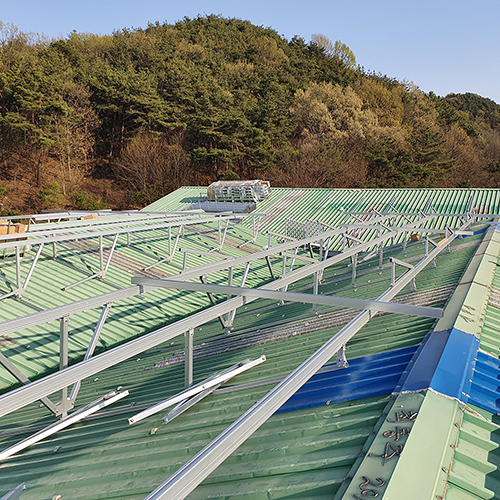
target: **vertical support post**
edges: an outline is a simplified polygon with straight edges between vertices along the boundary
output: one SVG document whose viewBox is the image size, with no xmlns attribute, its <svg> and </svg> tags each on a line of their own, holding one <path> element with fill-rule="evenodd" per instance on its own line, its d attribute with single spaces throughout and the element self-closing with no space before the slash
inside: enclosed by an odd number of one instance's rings
<svg viewBox="0 0 500 500">
<path fill-rule="evenodd" d="M 192 386 L 193 382 L 193 347 L 194 329 L 190 329 L 190 330 L 184 333 L 185 339 L 185 374 L 184 378 L 185 384 L 185 388 Z"/>
<path fill-rule="evenodd" d="M 233 284 L 233 267 L 229 267 L 228 270 L 228 286 L 232 286 Z M 229 311 L 226 315 L 226 319 L 225 322 L 228 329 L 231 325 L 231 314 Z M 227 300 L 229 300 L 233 297 L 228 295 Z"/>
<path fill-rule="evenodd" d="M 310 257 L 314 259 L 314 253 L 312 248 L 312 244 L 310 243 L 309 242 L 308 246 Z"/>
<path fill-rule="evenodd" d="M 383 265 L 383 245 L 382 241 L 379 245 L 379 268 L 381 269 Z M 381 226 L 379 225 L 377 230 L 377 234 L 380 239 L 381 233 Z"/>
<path fill-rule="evenodd" d="M 449 245 L 447 245 L 445 251 L 443 252 L 447 253 L 450 253 L 451 251 L 451 244 Z M 448 237 L 451 232 L 451 230 L 446 225 L 446 238 L 448 238 Z"/>
<path fill-rule="evenodd" d="M 119 235 L 119 233 L 117 233 L 114 238 L 111 249 L 110 249 L 108 258 L 105 265 L 104 269 L 102 269 L 102 273 L 101 277 L 104 278 L 108 270 L 116 245 Z"/>
<path fill-rule="evenodd" d="M 327 259 L 328 258 L 329 250 L 331 244 L 332 236 L 330 236 L 328 240 L 326 245 L 324 254 L 323 259 L 323 261 Z"/>
<path fill-rule="evenodd" d="M 57 258 L 57 251 L 56 242 L 54 242 L 52 243 L 52 247 L 53 259 L 56 260 Z"/>
<path fill-rule="evenodd" d="M 240 285 L 240 287 L 244 287 L 249 271 L 251 262 L 247 262 Z M 234 320 L 236 313 L 236 309 L 235 309 L 231 311 L 229 320 L 227 326 L 230 327 L 233 325 Z"/>
<path fill-rule="evenodd" d="M 394 261 L 392 261 L 391 276 L 391 286 L 393 286 L 395 285 L 396 277 L 396 269 L 395 271 L 396 265 Z"/>
<path fill-rule="evenodd" d="M 16 245 L 15 249 L 16 265 L 16 284 L 18 292 L 16 295 L 18 295 L 21 287 L 21 279 L 20 258 L 20 247 Z"/>
<path fill-rule="evenodd" d="M 320 273 L 316 272 L 314 274 L 314 280 L 313 291 L 314 295 L 318 295 L 319 291 L 319 274 Z M 313 309 L 312 309 L 314 314 L 317 314 L 318 310 L 318 306 L 315 302 L 313 305 Z"/>
<path fill-rule="evenodd" d="M 337 352 L 336 357 L 336 364 L 338 368 L 344 368 L 348 367 L 348 363 L 346 357 L 346 346 L 347 345 L 343 344 L 340 350 Z"/>
<path fill-rule="evenodd" d="M 403 251 L 405 255 L 407 251 L 407 233 L 405 230 L 404 234 L 403 247 Z"/>
<path fill-rule="evenodd" d="M 34 258 L 31 266 L 26 277 L 25 282 L 20 292 L 22 291 L 24 293 L 29 283 L 37 263 L 42 251 L 44 244 L 45 243 L 40 243 L 39 247 L 36 254 Z"/>
<path fill-rule="evenodd" d="M 286 272 L 286 267 L 287 257 L 285 253 L 283 251 L 282 256 L 283 256 L 282 271 L 282 279 L 285 276 Z"/>
<path fill-rule="evenodd" d="M 105 322 L 107 318 L 109 311 L 111 307 L 111 303 L 107 303 L 103 308 L 99 319 L 90 342 L 83 360 L 85 361 L 91 357 L 92 357 L 96 347 Z M 71 403 L 73 406 L 81 386 L 81 380 L 76 382 L 73 386 L 69 399 Z"/>
<path fill-rule="evenodd" d="M 351 258 L 352 268 L 352 283 L 351 281 L 352 286 L 355 286 L 357 262 L 357 254 L 353 254 Z"/>
<path fill-rule="evenodd" d="M 69 317 L 65 316 L 60 319 L 60 370 L 62 370 L 68 366 L 68 333 Z M 60 390 L 60 411 L 61 417 L 67 416 L 68 405 L 67 391 L 68 387 L 65 387 Z"/>
<path fill-rule="evenodd" d="M 102 273 L 104 266 L 103 245 L 103 239 L 101 234 L 99 237 L 99 252 L 100 266 L 100 270 Z"/>
<path fill-rule="evenodd" d="M 268 256 L 266 256 L 266 260 L 272 279 L 275 280 L 276 278 L 271 264 L 270 257 Z"/>
<path fill-rule="evenodd" d="M 171 254 L 171 226 L 169 226 L 168 229 L 168 252 L 170 256 Z"/>
<path fill-rule="evenodd" d="M 425 243 L 425 256 L 427 256 L 429 252 L 429 240 L 428 236 L 426 236 Z"/>
<path fill-rule="evenodd" d="M 295 258 L 296 257 L 292 258 L 290 266 L 288 271 L 289 273 L 292 272 L 294 264 L 295 264 Z M 300 247 L 296 247 L 294 253 L 294 255 L 297 255 L 299 248 Z"/>
</svg>

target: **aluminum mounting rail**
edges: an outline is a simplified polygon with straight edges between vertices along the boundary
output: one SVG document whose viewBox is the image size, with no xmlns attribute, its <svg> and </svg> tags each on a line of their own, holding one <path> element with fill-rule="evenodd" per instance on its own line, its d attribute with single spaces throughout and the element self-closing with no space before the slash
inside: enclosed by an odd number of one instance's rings
<svg viewBox="0 0 500 500">
<path fill-rule="evenodd" d="M 57 421 L 22 441 L 0 452 L 0 462 L 19 452 L 31 446 L 65 428 L 81 420 L 107 406 L 127 396 L 129 393 L 127 390 L 120 393 L 112 392 L 101 398 L 87 405 L 81 409 L 62 419 Z"/>
<path fill-rule="evenodd" d="M 75 228 L 48 229 L 45 231 L 30 231 L 23 233 L 14 233 L 2 236 L 3 243 L 0 243 L 0 250 L 4 248 L 11 248 L 16 246 L 35 245 L 42 243 L 48 243 L 81 239 L 94 238 L 98 236 L 108 236 L 117 234 L 122 234 L 181 226 L 186 226 L 211 222 L 215 222 L 221 219 L 235 219 L 249 217 L 249 214 L 224 214 L 209 216 L 203 213 L 203 217 L 197 216 L 186 217 L 174 221 L 162 222 L 162 218 L 148 221 L 139 219 L 135 221 L 130 221 L 125 226 L 124 221 L 99 223 L 94 220 L 90 225 L 82 227 L 76 227 L 82 232 L 74 232 Z M 44 232 L 50 235 L 54 234 L 54 236 L 43 236 Z M 149 221 L 150 225 L 144 225 Z"/>
<path fill-rule="evenodd" d="M 206 390 L 214 387 L 226 382 L 237 375 L 246 371 L 266 361 L 266 357 L 264 355 L 252 361 L 246 360 L 235 365 L 221 373 L 183 391 L 168 399 L 155 404 L 139 413 L 129 418 L 128 421 L 130 425 L 134 424 L 144 419 L 169 407 L 186 400 Z"/>
<path fill-rule="evenodd" d="M 437 217 L 461 217 L 466 218 L 469 216 L 472 218 L 490 218 L 499 217 L 500 214 L 489 214 L 464 213 L 444 213 L 440 212 L 426 213 L 424 209 L 423 215 L 431 215 Z M 422 212 L 388 212 L 384 214 L 387 218 L 401 216 L 418 216 Z M 353 212 L 348 215 L 358 216 L 363 215 L 368 215 L 372 212 Z"/>
<path fill-rule="evenodd" d="M 29 245 L 35 245 L 43 243 L 48 243 L 94 238 L 100 236 L 106 236 L 159 229 L 181 226 L 188 226 L 194 223 L 199 224 L 217 221 L 217 217 L 208 217 L 201 219 L 185 219 L 173 222 L 165 222 L 156 224 L 144 225 L 144 222 L 140 225 L 135 226 L 130 224 L 125 225 L 121 222 L 116 224 L 109 224 L 92 227 L 87 227 L 87 231 L 77 233 L 64 231 L 64 233 L 54 236 L 44 236 L 37 232 L 33 233 L 32 232 L 18 233 L 2 236 L 2 243 L 0 243 L 0 250 L 5 248 L 22 247 Z M 55 232 L 55 230 L 47 230 L 49 235 Z"/>
<path fill-rule="evenodd" d="M 65 222 L 64 224 L 58 223 L 38 225 L 31 225 L 29 233 L 46 232 L 53 234 L 75 230 L 96 227 L 96 228 L 106 226 L 111 227 L 135 224 L 154 223 L 162 220 L 175 222 L 190 221 L 212 217 L 214 221 L 221 220 L 226 220 L 235 218 L 239 219 L 260 216 L 264 214 L 235 214 L 235 216 L 225 213 L 210 214 L 204 213 L 185 213 L 166 214 L 147 212 L 138 212 L 125 218 L 114 212 L 110 212 L 104 218 L 94 219 L 87 219 Z"/>
<path fill-rule="evenodd" d="M 323 366 L 376 314 L 366 310 L 359 314 L 259 401 L 232 424 L 210 443 L 143 500 L 182 500 L 188 495 L 265 422 Z M 436 248 L 416 264 L 413 269 L 402 275 L 394 285 L 377 298 L 381 301 L 387 301 L 391 300 L 450 243 L 458 236 L 450 235 L 441 246 Z"/>
<path fill-rule="evenodd" d="M 0 396 L 0 417 L 25 406 L 30 403 L 55 392 L 76 382 L 132 357 L 214 319 L 256 299 L 252 297 L 245 297 L 237 296 L 185 318 L 102 353 L 87 360 L 78 363 Z M 408 225 L 362 244 L 350 248 L 339 254 L 314 264 L 304 266 L 289 273 L 279 279 L 261 287 L 266 290 L 280 289 L 305 277 L 311 275 L 388 239 L 403 231 L 408 230 Z M 232 267 L 237 259 L 217 265 L 220 269 Z M 263 257 L 271 253 L 276 247 L 272 250 L 257 252 Z M 433 217 L 429 216 L 421 219 L 418 223 L 423 224 Z M 243 263 L 253 260 L 254 253 L 251 258 L 246 257 Z M 195 277 L 206 273 L 197 271 Z M 312 242 L 316 238 L 310 238 Z"/>
<path fill-rule="evenodd" d="M 169 279 L 160 279 L 133 277 L 132 283 L 138 285 L 146 285 L 152 288 L 165 288 L 177 290 L 185 290 L 209 293 L 217 293 L 227 295 L 252 297 L 266 299 L 333 306 L 348 307 L 362 310 L 366 309 L 376 311 L 411 315 L 435 318 L 443 318 L 443 310 L 438 308 L 394 303 L 352 298 L 301 293 L 284 292 L 280 291 L 249 288 L 211 284 L 176 281 Z"/>
</svg>

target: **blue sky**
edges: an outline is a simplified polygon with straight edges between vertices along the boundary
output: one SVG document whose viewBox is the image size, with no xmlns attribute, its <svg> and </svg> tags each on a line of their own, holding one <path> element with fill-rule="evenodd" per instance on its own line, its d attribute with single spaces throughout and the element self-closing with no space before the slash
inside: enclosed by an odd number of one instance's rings
<svg viewBox="0 0 500 500">
<path fill-rule="evenodd" d="M 296 34 L 309 42 L 312 34 L 320 33 L 334 41 L 339 39 L 353 51 L 359 64 L 368 70 L 412 81 L 425 92 L 432 91 L 439 95 L 472 92 L 500 102 L 500 0 L 315 0 L 254 0 L 243 2 L 235 0 L 162 0 L 88 0 L 84 1 L 64 0 L 0 0 L 0 21 L 15 23 L 21 30 L 42 33 L 51 37 L 65 36 L 72 31 L 109 34 L 122 28 L 146 27 L 148 22 L 173 23 L 184 18 L 207 14 L 215 14 L 249 20 L 254 24 L 272 28 L 289 40 Z"/>
</svg>

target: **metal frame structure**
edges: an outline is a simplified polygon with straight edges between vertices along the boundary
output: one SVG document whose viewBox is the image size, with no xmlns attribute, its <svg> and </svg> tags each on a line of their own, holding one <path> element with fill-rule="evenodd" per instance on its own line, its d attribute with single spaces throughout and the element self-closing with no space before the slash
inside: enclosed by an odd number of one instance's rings
<svg viewBox="0 0 500 500">
<path fill-rule="evenodd" d="M 10 251 L 15 261 L 15 281 L 1 275 L 5 282 L 11 286 L 12 290 L 4 293 L 0 292 L 0 300 L 14 296 L 20 299 L 27 288 L 41 255 L 47 256 L 84 274 L 85 278 L 64 287 L 65 291 L 93 279 L 105 279 L 120 237 L 126 237 L 126 246 L 134 249 L 131 238 L 141 239 L 140 233 L 155 231 L 165 238 L 164 231 L 168 232 L 168 253 L 165 258 L 158 259 L 155 254 L 149 255 L 158 261 L 142 269 L 146 271 L 163 263 L 171 264 L 180 238 L 188 227 L 216 223 L 217 227 L 211 230 L 218 234 L 217 246 L 211 252 L 217 252 L 222 249 L 230 222 L 249 217 L 254 218 L 253 231 L 250 240 L 242 242 L 241 246 L 255 241 L 258 233 L 258 223 L 255 225 L 255 219 L 259 219 L 264 215 L 259 213 L 245 214 L 235 214 L 224 212 L 212 215 L 201 213 L 174 214 L 166 213 L 128 212 L 116 215 L 105 211 L 103 219 L 81 220 L 81 213 L 78 220 L 70 220 L 66 223 L 31 225 L 28 232 L 4 235 L 0 239 L 0 252 Z M 92 273 L 85 269 L 78 268 L 62 259 L 58 253 L 58 246 L 66 252 L 75 255 L 88 266 L 97 270 Z M 37 250 L 33 258 L 29 271 L 23 281 L 21 274 L 21 259 L 27 260 L 27 251 L 36 246 Z M 87 241 L 87 251 L 94 259 L 89 258 L 71 248 L 71 242 Z M 165 249 L 157 247 L 149 240 L 147 244 L 164 254 Z M 108 248 L 103 241 L 108 238 L 112 238 L 112 243 Z M 52 247 L 52 253 L 42 252 L 47 245 Z M 172 246 L 172 231 L 178 229 Z M 221 222 L 225 221 L 225 227 L 222 233 Z M 184 259 L 184 269 L 186 265 L 186 253 Z M 135 249 L 144 254 L 144 250 Z"/>
<path fill-rule="evenodd" d="M 248 297 L 236 296 L 212 307 L 96 356 L 89 357 L 83 361 L 9 393 L 0 397 L 0 417 L 36 400 L 49 395 L 98 372 L 190 330 L 227 313 L 231 313 L 231 324 L 237 308 L 256 299 L 256 297 Z M 433 216 L 422 216 L 420 213 L 416 222 L 399 227 L 391 228 L 384 234 L 366 242 L 348 246 L 343 251 L 332 257 L 328 257 L 328 243 L 320 256 L 321 260 L 293 269 L 296 260 L 294 257 L 288 268 L 286 251 L 303 247 L 318 241 L 318 237 L 313 237 L 302 240 L 279 244 L 253 254 L 229 260 L 225 259 L 214 263 L 192 268 L 178 275 L 184 280 L 196 278 L 243 264 L 245 268 L 240 286 L 243 287 L 252 262 L 277 254 L 282 254 L 284 272 L 281 277 L 259 288 L 263 290 L 275 290 L 284 289 L 290 284 L 316 273 L 320 273 L 325 269 L 346 259 L 377 246 L 405 231 L 421 229 L 424 224 L 433 219 Z M 105 295 L 97 299 L 90 299 L 77 304 L 77 310 L 87 309 L 90 303 L 103 306 L 111 302 Z M 140 288 L 145 293 L 152 287 L 140 286 L 113 293 L 113 296 L 126 296 L 135 295 Z M 346 234 L 342 228 L 325 232 L 321 236 L 321 241 L 327 240 L 331 243 L 331 237 Z M 58 314 L 59 318 L 67 316 L 59 310 L 38 313 L 43 320 L 53 319 Z M 385 217 L 376 217 L 376 222 Z M 15 323 L 19 324 L 15 319 L 11 323 Z"/>
<path fill-rule="evenodd" d="M 144 500 L 182 500 L 207 477 L 227 458 L 322 367 L 372 318 L 375 313 L 367 309 L 359 314 L 280 383 L 245 413 L 148 496 Z M 438 246 L 411 269 L 394 282 L 388 290 L 378 297 L 379 301 L 391 300 L 422 270 L 447 246 L 458 236 L 454 234 L 449 236 Z M 471 222 L 467 222 L 462 229 L 468 226 Z"/>
<path fill-rule="evenodd" d="M 52 245 L 52 259 L 58 259 L 56 245 L 79 240 L 99 239 L 95 252 L 100 263 L 91 262 L 99 270 L 80 281 L 69 285 L 65 289 L 95 278 L 104 280 L 121 237 L 125 236 L 127 246 L 131 246 L 131 237 L 141 238 L 139 233 L 150 231 L 168 238 L 168 255 L 145 267 L 145 271 L 164 263 L 172 265 L 174 254 L 183 253 L 183 265 L 178 267 L 179 273 L 163 280 L 138 277 L 132 280 L 133 286 L 56 308 L 0 323 L 0 334 L 5 334 L 56 319 L 60 322 L 60 370 L 33 383 L 4 355 L 0 353 L 0 363 L 25 386 L 0 396 L 0 418 L 38 399 L 61 420 L 57 423 L 66 426 L 85 417 L 84 410 L 99 404 L 100 400 L 68 416 L 74 405 L 83 379 L 180 335 L 185 335 L 185 385 L 188 391 L 193 383 L 193 344 L 195 328 L 219 317 L 224 329 L 232 327 L 237 308 L 260 298 L 308 303 L 362 309 L 361 313 L 258 403 L 147 498 L 183 498 L 334 355 L 345 364 L 345 344 L 363 325 L 380 312 L 387 312 L 435 317 L 442 317 L 442 309 L 391 303 L 392 299 L 409 284 L 414 285 L 415 277 L 457 237 L 472 234 L 466 230 L 474 221 L 492 218 L 497 214 L 474 214 L 471 200 L 466 214 L 427 213 L 433 208 L 431 199 L 423 212 L 403 213 L 395 211 L 390 202 L 387 211 L 356 212 L 363 203 L 359 201 L 352 212 L 346 214 L 347 223 L 337 228 L 321 223 L 323 230 L 305 238 L 297 239 L 285 234 L 268 233 L 268 244 L 260 251 L 239 257 L 232 257 L 222 252 L 232 220 L 253 216 L 253 230 L 248 241 L 243 241 L 239 247 L 256 242 L 262 214 L 180 214 L 125 212 L 117 214 L 99 213 L 102 219 L 81 220 L 83 212 L 43 215 L 48 222 L 43 226 L 31 225 L 30 232 L 3 237 L 0 249 L 14 249 L 17 283 L 9 282 L 15 289 L 0 298 L 21 298 L 43 253 L 44 245 Z M 206 293 L 213 305 L 204 310 L 95 356 L 94 352 L 111 306 L 118 301 L 164 287 Z M 406 250 L 407 234 L 426 234 L 425 257 L 414 266 L 391 257 L 392 278 L 389 289 L 373 301 L 319 295 L 319 286 L 325 269 L 349 259 L 352 272 L 351 284 L 355 286 L 357 265 L 379 255 L 379 266 L 383 266 L 384 246 L 403 233 L 403 249 Z M 71 315 L 98 307 L 103 308 L 83 360 L 68 367 L 68 322 Z M 218 237 L 209 240 L 216 245 L 209 251 L 178 246 L 188 227 L 201 234 L 196 228 L 207 224 Z M 219 385 L 219 378 L 215 383 L 195 390 L 190 401 L 184 392 L 179 405 L 165 417 L 167 421 L 188 408 Z M 269 269 L 269 282 L 257 288 L 244 287 L 252 264 L 263 261 Z M 36 244 L 38 248 L 23 285 L 21 281 L 20 261 L 23 250 Z M 287 292 L 288 285 L 312 276 L 312 294 Z M 217 260 L 210 264 L 187 268 L 187 254 L 211 255 Z M 456 218 L 459 229 L 425 227 L 443 215 Z M 227 271 L 227 286 L 209 283 L 212 274 Z M 40 440 L 61 427 L 54 424 L 43 431 Z M 233 286 L 235 269 L 242 271 L 240 286 Z M 445 232 L 445 237 L 438 244 L 428 235 Z M 61 396 L 56 405 L 47 397 L 59 390 Z M 222 294 L 228 297 L 219 303 L 213 294 Z M 404 267 L 405 272 L 397 278 L 396 266 Z M 113 238 L 108 250 L 103 244 L 105 238 Z M 26 447 L 37 441 L 37 436 L 31 436 Z M 177 231 L 172 245 L 172 231 L 175 227 Z M 70 221 L 64 226 L 59 222 L 64 218 Z M 280 261 L 281 275 L 275 271 Z M 69 398 L 67 388 L 74 383 Z"/>
</svg>

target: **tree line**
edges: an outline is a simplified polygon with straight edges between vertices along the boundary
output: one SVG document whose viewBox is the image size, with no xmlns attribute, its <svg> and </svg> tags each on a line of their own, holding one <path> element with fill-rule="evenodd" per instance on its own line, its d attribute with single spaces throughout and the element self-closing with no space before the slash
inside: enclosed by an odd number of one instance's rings
<svg viewBox="0 0 500 500">
<path fill-rule="evenodd" d="M 60 40 L 47 40 L 42 36 L 23 33 L 11 24 L 0 23 L 0 200 L 4 213 L 56 208 L 95 209 L 106 207 L 121 208 L 146 204 L 183 185 L 205 185 L 217 179 L 266 178 L 275 186 L 316 187 L 487 187 L 500 185 L 500 105 L 474 94 L 438 96 L 421 92 L 413 83 L 366 71 L 356 65 L 355 56 L 346 45 L 317 34 L 308 42 L 297 36 L 288 41 L 272 29 L 255 26 L 251 22 L 208 15 L 169 24 L 150 24 L 146 29 L 123 29 L 106 36 L 74 32 Z"/>
</svg>

